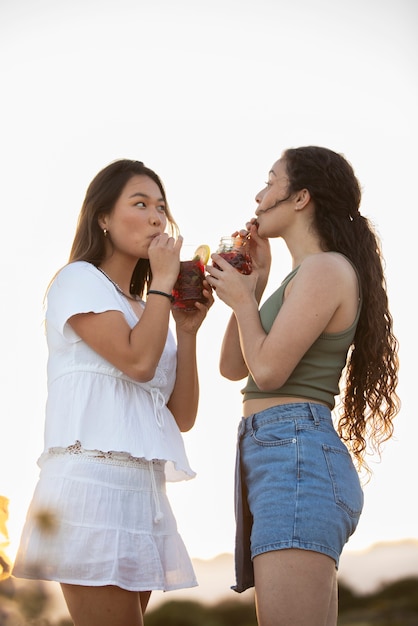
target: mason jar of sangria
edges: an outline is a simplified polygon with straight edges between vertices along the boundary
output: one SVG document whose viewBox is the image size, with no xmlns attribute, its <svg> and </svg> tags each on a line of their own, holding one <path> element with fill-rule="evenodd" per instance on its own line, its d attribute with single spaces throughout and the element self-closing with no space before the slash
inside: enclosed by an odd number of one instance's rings
<svg viewBox="0 0 418 626">
<path fill-rule="evenodd" d="M 241 273 L 247 275 L 252 273 L 252 260 L 247 248 L 248 239 L 239 235 L 235 236 L 222 236 L 218 248 L 216 252 Z M 214 263 L 214 267 L 220 268 Z"/>
<path fill-rule="evenodd" d="M 197 248 L 191 258 L 180 262 L 180 271 L 172 292 L 173 302 L 174 309 L 181 309 L 187 311 L 196 311 L 195 302 L 206 304 L 208 299 L 203 295 L 205 272 L 205 265 L 207 264 L 210 254 L 210 250 L 208 246 L 203 244 Z M 182 247 L 182 255 L 186 256 L 190 253 L 189 246 Z"/>
</svg>

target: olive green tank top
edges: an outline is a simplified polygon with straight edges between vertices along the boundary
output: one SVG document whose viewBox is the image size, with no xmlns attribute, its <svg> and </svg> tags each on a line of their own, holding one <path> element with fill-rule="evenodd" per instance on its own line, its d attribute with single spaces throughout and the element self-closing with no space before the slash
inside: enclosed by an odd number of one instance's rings
<svg viewBox="0 0 418 626">
<path fill-rule="evenodd" d="M 344 331 L 337 333 L 322 333 L 305 354 L 282 387 L 268 392 L 263 392 L 258 389 L 251 375 L 248 376 L 246 385 L 241 391 L 243 395 L 243 400 L 285 396 L 306 398 L 327 404 L 332 411 L 335 405 L 335 397 L 340 393 L 339 384 L 342 371 L 346 363 L 347 354 L 354 338 L 361 309 L 362 299 L 360 294 L 358 312 L 352 325 Z M 260 310 L 260 319 L 265 332 L 269 332 L 283 303 L 285 289 L 297 272 L 299 267 L 286 276 L 279 288 L 265 301 Z"/>
</svg>

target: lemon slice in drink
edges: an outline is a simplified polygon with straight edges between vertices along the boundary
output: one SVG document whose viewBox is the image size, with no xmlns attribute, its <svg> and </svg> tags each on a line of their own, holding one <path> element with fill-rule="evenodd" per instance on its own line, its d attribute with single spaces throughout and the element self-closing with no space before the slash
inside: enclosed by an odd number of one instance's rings
<svg viewBox="0 0 418 626">
<path fill-rule="evenodd" d="M 198 246 L 194 254 L 194 259 L 195 259 L 199 258 L 202 264 L 205 265 L 208 263 L 210 256 L 210 249 L 208 245 L 204 244 L 203 244 L 199 246 Z"/>
</svg>

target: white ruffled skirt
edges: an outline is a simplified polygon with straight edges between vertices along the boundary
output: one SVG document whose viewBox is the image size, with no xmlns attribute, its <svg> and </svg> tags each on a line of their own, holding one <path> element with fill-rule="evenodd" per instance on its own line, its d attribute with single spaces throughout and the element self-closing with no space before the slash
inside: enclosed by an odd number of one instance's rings
<svg viewBox="0 0 418 626">
<path fill-rule="evenodd" d="M 90 586 L 115 585 L 130 591 L 171 590 L 197 586 L 192 564 L 180 535 L 165 491 L 164 461 L 122 460 L 67 453 L 50 455 L 43 459 L 40 476 L 28 513 L 12 573 L 15 577 L 35 579 Z"/>
</svg>

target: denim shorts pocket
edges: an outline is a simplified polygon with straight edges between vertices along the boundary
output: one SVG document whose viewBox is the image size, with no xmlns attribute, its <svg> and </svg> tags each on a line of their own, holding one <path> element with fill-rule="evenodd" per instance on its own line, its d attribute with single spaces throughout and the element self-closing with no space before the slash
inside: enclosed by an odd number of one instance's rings
<svg viewBox="0 0 418 626">
<path fill-rule="evenodd" d="M 323 449 L 334 492 L 335 500 L 336 504 L 345 510 L 349 516 L 355 519 L 359 517 L 363 507 L 364 497 L 359 478 L 350 455 L 346 449 L 323 445 Z"/>
<path fill-rule="evenodd" d="M 282 446 L 296 443 L 296 438 L 294 434 L 294 421 L 284 422 L 282 421 L 279 425 L 276 420 L 273 421 L 264 423 L 255 429 L 252 434 L 253 439 L 255 443 L 261 446 Z"/>
</svg>

